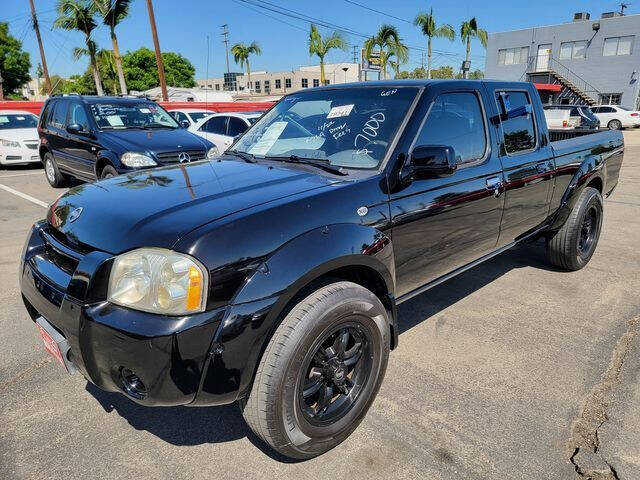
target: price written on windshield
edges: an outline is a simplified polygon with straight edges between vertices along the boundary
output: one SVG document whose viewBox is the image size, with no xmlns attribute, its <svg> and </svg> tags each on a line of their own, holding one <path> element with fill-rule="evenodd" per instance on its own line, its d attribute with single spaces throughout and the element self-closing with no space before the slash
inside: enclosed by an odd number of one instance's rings
<svg viewBox="0 0 640 480">
<path fill-rule="evenodd" d="M 373 114 L 372 114 L 364 125 L 360 133 L 357 134 L 354 140 L 354 147 L 359 148 L 363 147 L 367 144 L 372 142 L 377 136 L 378 130 L 386 118 L 383 112 L 378 112 Z"/>
</svg>

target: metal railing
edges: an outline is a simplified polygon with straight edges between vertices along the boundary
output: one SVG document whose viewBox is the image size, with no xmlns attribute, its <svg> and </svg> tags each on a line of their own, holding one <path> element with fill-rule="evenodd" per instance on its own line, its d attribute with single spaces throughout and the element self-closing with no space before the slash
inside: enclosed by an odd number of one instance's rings
<svg viewBox="0 0 640 480">
<path fill-rule="evenodd" d="M 528 58 L 526 73 L 529 75 L 546 73 L 550 75 L 556 74 L 558 76 L 571 83 L 578 90 L 597 102 L 599 98 L 600 91 L 592 85 L 559 61 L 552 55 L 535 55 Z"/>
</svg>

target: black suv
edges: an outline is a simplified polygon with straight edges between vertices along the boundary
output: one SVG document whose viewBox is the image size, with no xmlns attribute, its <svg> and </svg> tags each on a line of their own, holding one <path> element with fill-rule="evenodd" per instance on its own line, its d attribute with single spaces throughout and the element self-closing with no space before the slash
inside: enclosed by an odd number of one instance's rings
<svg viewBox="0 0 640 480">
<path fill-rule="evenodd" d="M 73 95 L 53 98 L 46 101 L 42 110 L 38 127 L 41 143 L 40 154 L 45 170 L 46 178 L 53 187 L 65 186 L 68 176 L 87 181 L 111 177 L 135 170 L 169 164 L 189 162 L 214 157 L 219 153 L 212 143 L 185 130 L 162 108 L 155 103 L 146 99 L 131 98 L 82 96 Z"/>
</svg>

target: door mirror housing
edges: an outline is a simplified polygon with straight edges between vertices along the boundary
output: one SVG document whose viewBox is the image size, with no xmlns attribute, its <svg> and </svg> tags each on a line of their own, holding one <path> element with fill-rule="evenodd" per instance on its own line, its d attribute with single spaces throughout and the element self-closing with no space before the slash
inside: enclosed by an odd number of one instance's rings
<svg viewBox="0 0 640 480">
<path fill-rule="evenodd" d="M 82 125 L 77 123 L 73 123 L 75 124 L 70 124 L 66 127 L 66 131 L 71 134 L 85 134 L 87 133 Z"/>
<path fill-rule="evenodd" d="M 449 146 L 418 146 L 413 149 L 409 164 L 409 175 L 411 179 L 421 179 L 445 177 L 453 174 L 457 168 L 455 152 L 453 148 Z"/>
</svg>

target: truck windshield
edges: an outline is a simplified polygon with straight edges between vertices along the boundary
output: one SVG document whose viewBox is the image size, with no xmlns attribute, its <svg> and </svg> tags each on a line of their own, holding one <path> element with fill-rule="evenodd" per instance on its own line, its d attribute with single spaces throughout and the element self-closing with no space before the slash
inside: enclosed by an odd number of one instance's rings
<svg viewBox="0 0 640 480">
<path fill-rule="evenodd" d="M 418 92 L 418 87 L 360 87 L 353 88 L 321 89 L 295 93 L 283 99 L 253 125 L 232 148 L 236 151 L 248 153 L 256 157 L 293 157 L 304 159 L 320 160 L 340 167 L 370 169 L 377 168 L 382 161 L 397 130 Z"/>
<path fill-rule="evenodd" d="M 154 103 L 144 102 L 118 103 L 110 103 L 97 102 L 89 104 L 90 110 L 96 122 L 97 126 L 101 129 L 130 129 L 153 128 L 169 128 L 171 129 L 180 128 L 177 122 L 163 109 Z"/>
</svg>

